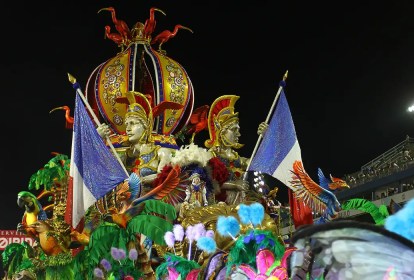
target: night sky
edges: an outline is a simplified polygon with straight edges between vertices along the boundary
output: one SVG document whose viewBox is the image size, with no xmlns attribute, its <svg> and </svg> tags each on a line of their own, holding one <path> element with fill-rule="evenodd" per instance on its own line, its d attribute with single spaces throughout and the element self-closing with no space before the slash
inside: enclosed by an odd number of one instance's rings
<svg viewBox="0 0 414 280">
<path fill-rule="evenodd" d="M 157 26 L 155 34 L 167 29 L 172 30 L 176 23 L 192 28 L 195 34 L 182 30 L 163 46 L 169 56 L 186 68 L 195 89 L 195 108 L 205 104 L 210 105 L 219 95 L 232 94 L 241 96 L 235 108 L 240 112 L 241 142 L 246 145 L 238 152 L 243 156 L 250 157 L 257 140 L 256 130 L 260 122 L 265 120 L 283 74 L 288 70 L 286 95 L 295 125 L 305 169 L 316 180 L 318 167 L 338 178 L 356 171 L 363 165 L 404 140 L 407 135 L 414 137 L 414 120 L 405 109 L 414 102 L 414 22 L 412 1 L 232 1 L 132 0 L 100 1 L 29 1 L 23 4 L 17 1 L 7 1 L 2 8 L 2 55 L 0 71 L 3 78 L 1 110 L 3 147 L 1 165 L 2 191 L 0 207 L 1 213 L 0 229 L 15 229 L 23 213 L 16 203 L 17 193 L 27 188 L 30 177 L 52 158 L 51 151 L 70 155 L 72 131 L 64 128 L 64 111 L 49 113 L 51 109 L 62 105 L 74 106 L 75 93 L 66 76 L 71 72 L 84 87 L 91 73 L 99 64 L 116 55 L 118 49 L 113 42 L 104 38 L 104 25 L 112 25 L 109 12 L 96 13 L 100 8 L 114 6 L 118 18 L 124 20 L 131 26 L 138 21 L 145 22 L 152 6 L 161 9 L 168 15 L 156 14 Z M 200 146 L 206 138 L 207 134 L 196 137 Z"/>
</svg>

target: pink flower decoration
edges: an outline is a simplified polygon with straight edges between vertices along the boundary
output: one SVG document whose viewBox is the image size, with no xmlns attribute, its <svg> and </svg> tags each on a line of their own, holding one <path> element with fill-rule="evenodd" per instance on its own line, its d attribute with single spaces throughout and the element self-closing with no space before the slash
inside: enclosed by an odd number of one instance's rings
<svg viewBox="0 0 414 280">
<path fill-rule="evenodd" d="M 290 255 L 297 248 L 288 248 L 282 257 L 280 265 L 276 267 L 271 271 L 270 276 L 267 276 L 266 273 L 273 264 L 275 262 L 275 258 L 273 252 L 268 249 L 263 249 L 259 251 L 256 256 L 257 274 L 255 269 L 250 266 L 245 264 L 240 264 L 239 268 L 244 271 L 249 278 L 253 280 L 271 279 L 288 280 L 289 278 L 287 271 L 287 259 Z"/>
</svg>

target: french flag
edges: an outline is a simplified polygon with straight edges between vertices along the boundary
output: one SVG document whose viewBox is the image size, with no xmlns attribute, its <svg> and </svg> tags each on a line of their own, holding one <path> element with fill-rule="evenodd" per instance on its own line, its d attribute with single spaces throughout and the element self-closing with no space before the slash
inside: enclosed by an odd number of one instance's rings
<svg viewBox="0 0 414 280">
<path fill-rule="evenodd" d="M 123 168 L 111 152 L 97 132 L 95 126 L 87 112 L 79 94 L 76 94 L 73 134 L 72 140 L 70 170 L 70 175 L 68 187 L 67 210 L 65 214 L 65 221 L 74 228 L 78 226 L 88 208 L 123 181 L 128 178 Z"/>
<path fill-rule="evenodd" d="M 312 214 L 312 210 L 302 202 L 297 201 L 294 195 L 295 190 L 290 182 L 292 179 L 293 162 L 297 161 L 302 161 L 301 152 L 289 106 L 286 97 L 282 86 L 278 101 L 270 123 L 261 143 L 249 166 L 249 171 L 259 171 L 271 175 L 289 188 L 288 191 L 292 217 L 296 227 L 302 224 L 309 224 L 313 223 Z"/>
<path fill-rule="evenodd" d="M 275 110 L 266 132 L 255 155 L 250 164 L 249 170 L 261 171 L 270 175 L 271 175 L 289 187 L 291 187 L 289 182 L 292 178 L 291 170 L 293 169 L 293 164 L 296 160 L 301 161 L 301 150 L 296 135 L 294 124 L 286 97 L 282 87 Z"/>
</svg>

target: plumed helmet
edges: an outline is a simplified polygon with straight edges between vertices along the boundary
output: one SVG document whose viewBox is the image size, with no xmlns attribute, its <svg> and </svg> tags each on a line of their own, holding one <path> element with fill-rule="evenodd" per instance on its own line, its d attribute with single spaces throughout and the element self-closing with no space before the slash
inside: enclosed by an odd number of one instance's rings
<svg viewBox="0 0 414 280">
<path fill-rule="evenodd" d="M 127 104 L 125 118 L 132 117 L 130 116 L 136 117 L 142 120 L 147 126 L 147 135 L 150 135 L 151 133 L 153 121 L 153 116 L 152 109 L 149 97 L 139 92 L 131 91 L 125 92 L 125 97 L 120 97 L 116 99 L 116 103 L 122 103 Z"/>
<path fill-rule="evenodd" d="M 215 100 L 210 108 L 208 116 L 208 127 L 210 139 L 205 141 L 205 146 L 208 148 L 219 145 L 219 134 L 222 129 L 232 123 L 239 121 L 238 112 L 234 112 L 234 106 L 239 97 L 235 95 L 224 95 L 219 97 Z"/>
</svg>

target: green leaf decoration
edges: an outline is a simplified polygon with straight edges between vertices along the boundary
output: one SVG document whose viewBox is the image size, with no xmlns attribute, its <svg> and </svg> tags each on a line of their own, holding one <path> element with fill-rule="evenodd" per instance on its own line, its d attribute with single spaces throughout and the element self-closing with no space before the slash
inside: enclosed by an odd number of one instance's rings
<svg viewBox="0 0 414 280">
<path fill-rule="evenodd" d="M 2 265 L 4 269 L 8 269 L 6 271 L 7 275 L 11 278 L 12 275 L 24 269 L 34 267 L 29 258 L 33 256 L 34 251 L 30 244 L 25 241 L 21 243 L 9 243 L 1 254 L 2 258 Z"/>
<path fill-rule="evenodd" d="M 383 204 L 379 206 L 379 212 L 384 218 L 385 216 L 384 220 L 390 215 L 388 209 L 389 208 L 385 205 Z"/>
<path fill-rule="evenodd" d="M 45 280 L 57 280 L 55 279 L 64 280 L 73 280 L 74 278 L 74 272 L 71 265 L 67 264 L 67 265 L 47 266 L 46 265 L 45 272 Z"/>
<path fill-rule="evenodd" d="M 22 261 L 24 248 L 21 244 L 17 243 L 12 243 L 8 245 L 7 245 L 2 254 L 2 265 L 6 270 L 7 268 L 7 276 L 11 277 L 16 271 L 17 273 L 18 265 L 21 261 Z M 17 259 L 17 261 L 13 262 L 14 259 Z"/>
<path fill-rule="evenodd" d="M 101 225 L 92 232 L 88 246 L 89 256 L 89 261 L 91 265 L 95 266 L 99 263 L 101 259 L 109 255 L 110 256 L 111 247 L 114 247 L 126 250 L 126 247 L 128 240 L 125 230 L 121 228 L 117 225 L 112 223 L 104 223 Z"/>
<path fill-rule="evenodd" d="M 86 249 L 81 251 L 77 254 L 73 260 L 72 265 L 74 273 L 74 280 L 83 280 L 85 279 L 85 275 L 88 275 L 88 279 L 93 279 L 93 273 L 94 265 L 89 263 L 89 251 Z M 87 274 L 90 273 L 89 275 Z"/>
<path fill-rule="evenodd" d="M 373 219 L 375 224 L 378 225 L 382 225 L 385 223 L 385 219 L 389 216 L 389 213 L 386 205 L 382 205 L 378 206 L 376 205 L 371 201 L 364 199 L 359 198 L 355 198 L 347 201 L 341 206 L 343 210 L 357 210 L 370 214 Z"/>
<path fill-rule="evenodd" d="M 141 214 L 146 214 L 150 215 L 155 213 L 155 215 L 160 216 L 166 220 L 172 223 L 176 218 L 177 217 L 176 212 L 174 206 L 168 203 L 163 202 L 159 200 L 152 199 L 144 202 L 145 203 L 145 207 Z"/>
<path fill-rule="evenodd" d="M 159 265 L 156 269 L 155 273 L 156 279 L 169 279 L 164 276 L 168 276 L 168 272 L 167 267 L 172 266 L 175 268 L 182 278 L 183 279 L 185 279 L 187 275 L 191 270 L 200 268 L 200 265 L 196 262 L 192 260 L 188 260 L 184 258 L 170 253 L 166 253 L 165 256 L 165 261 Z"/>
<path fill-rule="evenodd" d="M 47 163 L 43 167 L 30 177 L 29 182 L 28 189 L 31 190 L 36 189 L 34 190 L 39 190 L 42 185 L 45 190 L 50 190 L 56 181 L 60 182 L 68 177 L 68 173 L 70 168 L 70 160 L 67 156 L 62 154 L 58 154 Z"/>
<path fill-rule="evenodd" d="M 150 215 L 137 215 L 128 222 L 127 227 L 127 233 L 130 238 L 134 238 L 136 233 L 141 233 L 148 237 L 156 244 L 162 245 L 166 245 L 164 238 L 165 232 L 173 230 L 173 224 L 159 217 Z"/>
<path fill-rule="evenodd" d="M 285 251 L 284 245 L 280 243 L 278 238 L 271 232 L 262 230 L 255 229 L 250 231 L 245 234 L 239 236 L 234 244 L 230 249 L 226 265 L 228 273 L 234 265 L 247 264 L 252 267 L 256 267 L 256 255 L 258 251 L 262 248 L 266 248 L 273 252 L 276 259 L 280 259 L 283 255 Z M 244 238 L 251 235 L 252 231 L 254 238 L 247 243 L 244 243 Z M 256 237 L 260 236 L 260 242 L 256 242 Z"/>
</svg>

